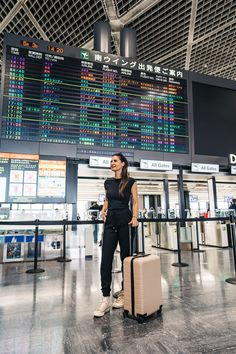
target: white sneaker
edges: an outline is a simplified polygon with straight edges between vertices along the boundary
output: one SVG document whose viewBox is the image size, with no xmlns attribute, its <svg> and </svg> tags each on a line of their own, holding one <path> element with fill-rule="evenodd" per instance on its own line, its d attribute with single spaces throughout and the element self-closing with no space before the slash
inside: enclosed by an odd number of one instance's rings
<svg viewBox="0 0 236 354">
<path fill-rule="evenodd" d="M 113 294 L 113 296 L 116 300 L 118 298 L 120 294 L 123 290 L 120 290 L 118 291 Z"/>
<path fill-rule="evenodd" d="M 105 313 L 109 312 L 111 307 L 110 302 L 110 298 L 109 296 L 107 297 L 103 297 L 99 304 L 97 308 L 94 312 L 94 317 L 101 317 L 105 315 Z"/>
<path fill-rule="evenodd" d="M 124 306 L 124 294 L 123 290 L 122 290 L 115 301 L 113 303 L 112 307 L 117 309 L 125 307 Z"/>
</svg>

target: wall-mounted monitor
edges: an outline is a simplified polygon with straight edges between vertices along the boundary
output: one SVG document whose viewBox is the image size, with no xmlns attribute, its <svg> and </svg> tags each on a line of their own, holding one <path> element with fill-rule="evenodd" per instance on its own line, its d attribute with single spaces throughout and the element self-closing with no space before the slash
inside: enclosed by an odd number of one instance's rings
<svg viewBox="0 0 236 354">
<path fill-rule="evenodd" d="M 235 90 L 223 87 L 220 87 L 198 82 L 192 82 L 193 98 L 194 138 L 195 154 L 227 157 L 229 153 L 234 153 L 236 149 L 235 122 L 236 124 L 236 86 Z"/>
<path fill-rule="evenodd" d="M 56 202 L 65 202 L 66 178 L 66 160 L 58 160 L 56 159 L 52 160 L 39 158 L 39 155 L 5 153 L 0 153 L 0 179 L 1 183 L 0 202 L 18 203 L 47 202 L 55 203 Z"/>
</svg>

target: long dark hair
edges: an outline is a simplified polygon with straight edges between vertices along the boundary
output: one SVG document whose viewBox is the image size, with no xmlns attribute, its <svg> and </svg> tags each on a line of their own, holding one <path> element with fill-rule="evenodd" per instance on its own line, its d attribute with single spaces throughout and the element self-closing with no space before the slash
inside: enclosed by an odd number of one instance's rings
<svg viewBox="0 0 236 354">
<path fill-rule="evenodd" d="M 128 162 L 125 156 L 121 153 L 116 153 L 111 156 L 118 156 L 122 163 L 123 161 L 124 165 L 122 169 L 121 176 L 121 181 L 119 187 L 119 195 L 123 195 L 124 190 L 127 184 L 129 179 L 128 168 Z"/>
</svg>

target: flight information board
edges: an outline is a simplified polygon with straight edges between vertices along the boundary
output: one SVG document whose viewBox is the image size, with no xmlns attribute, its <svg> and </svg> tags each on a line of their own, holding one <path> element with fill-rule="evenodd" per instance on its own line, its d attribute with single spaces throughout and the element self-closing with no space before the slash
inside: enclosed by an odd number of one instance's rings
<svg viewBox="0 0 236 354">
<path fill-rule="evenodd" d="M 38 155 L 17 154 L 9 153 L 0 153 L 0 203 L 22 202 L 24 203 L 31 202 L 65 202 L 66 176 L 66 160 L 47 160 L 39 159 Z"/>
<path fill-rule="evenodd" d="M 1 135 L 3 139 L 39 141 L 43 142 L 77 144 L 81 146 L 87 146 L 134 150 L 157 151 L 179 153 L 188 153 L 188 129 L 186 80 L 183 72 L 127 58 L 118 57 L 113 55 L 64 46 L 56 46 L 44 41 L 26 39 L 19 36 L 7 34 L 4 43 L 4 58 L 2 87 L 3 99 L 1 121 Z"/>
</svg>

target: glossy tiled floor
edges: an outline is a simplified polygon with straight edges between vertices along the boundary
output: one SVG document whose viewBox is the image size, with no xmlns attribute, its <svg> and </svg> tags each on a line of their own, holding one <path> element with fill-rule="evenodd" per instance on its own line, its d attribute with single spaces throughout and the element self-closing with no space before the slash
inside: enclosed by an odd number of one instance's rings
<svg viewBox="0 0 236 354">
<path fill-rule="evenodd" d="M 93 311 L 97 304 L 100 294 L 99 270 L 100 254 L 100 248 L 95 245 L 95 255 L 93 261 L 86 261 L 81 258 L 73 259 L 71 263 L 62 264 L 55 261 L 40 262 L 40 266 L 45 269 L 45 273 L 34 275 L 25 273 L 26 269 L 32 268 L 32 264 L 28 263 L 6 264 L 0 266 L 0 354 L 44 354 L 121 353 L 187 353 L 236 353 L 236 285 L 231 285 L 225 282 L 226 277 L 234 276 L 234 270 L 232 250 L 211 248 L 206 249 L 204 253 L 196 253 L 184 252 L 182 261 L 188 262 L 190 267 L 180 268 L 172 267 L 172 263 L 177 261 L 177 254 L 153 249 L 153 253 L 160 253 L 162 272 L 163 300 L 163 309 L 162 316 L 147 323 L 141 325 L 130 319 L 123 319 L 122 310 L 114 310 L 103 318 L 94 320 Z M 120 273 L 114 273 L 113 291 L 119 290 Z"/>
</svg>

